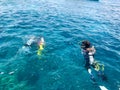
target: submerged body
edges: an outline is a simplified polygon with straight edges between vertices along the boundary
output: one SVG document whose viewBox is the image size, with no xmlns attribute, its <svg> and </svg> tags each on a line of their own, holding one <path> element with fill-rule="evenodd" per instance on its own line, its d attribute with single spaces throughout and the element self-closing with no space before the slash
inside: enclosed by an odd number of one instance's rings
<svg viewBox="0 0 120 90">
<path fill-rule="evenodd" d="M 95 68 L 93 69 L 95 70 L 99 73 L 97 74 L 101 76 L 103 80 L 107 80 L 106 75 L 105 77 L 103 70 L 104 72 L 104 65 L 100 64 L 94 60 L 94 55 L 96 51 L 94 47 L 94 46 L 91 45 L 89 41 L 85 40 L 86 41 L 83 41 L 81 45 L 82 51 L 85 61 L 85 67 L 90 75 L 91 80 L 94 82 L 96 82 L 96 78 L 95 80 L 93 73 L 92 75 L 92 71 L 91 67 Z M 104 86 L 98 85 L 101 90 L 109 90 Z"/>
<path fill-rule="evenodd" d="M 37 51 L 37 55 L 41 55 L 41 53 L 44 48 L 45 42 L 43 37 L 39 38 L 37 38 L 34 36 L 32 36 L 24 45 L 22 48 L 25 52 L 30 52 L 30 51 L 33 45 L 34 46 L 38 46 L 39 47 Z"/>
</svg>

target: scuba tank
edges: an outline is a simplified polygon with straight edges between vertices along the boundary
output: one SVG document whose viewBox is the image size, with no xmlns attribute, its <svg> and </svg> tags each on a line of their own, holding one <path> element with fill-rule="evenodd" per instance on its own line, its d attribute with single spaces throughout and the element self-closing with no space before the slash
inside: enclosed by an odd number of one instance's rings
<svg viewBox="0 0 120 90">
<path fill-rule="evenodd" d="M 93 50 L 88 53 L 90 61 L 89 63 L 92 64 L 94 63 L 94 57 L 93 56 L 95 52 L 94 46 L 92 46 Z"/>
<path fill-rule="evenodd" d="M 89 54 L 89 61 L 90 59 L 89 63 L 92 65 L 94 63 L 94 59 L 93 54 L 92 52 L 87 53 Z"/>
</svg>

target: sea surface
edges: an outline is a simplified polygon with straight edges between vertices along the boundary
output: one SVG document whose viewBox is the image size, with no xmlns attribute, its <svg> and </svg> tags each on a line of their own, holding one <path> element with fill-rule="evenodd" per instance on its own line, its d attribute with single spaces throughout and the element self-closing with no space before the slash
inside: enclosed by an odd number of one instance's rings
<svg viewBox="0 0 120 90">
<path fill-rule="evenodd" d="M 100 90 L 99 85 L 103 85 L 109 90 L 120 90 L 120 0 L 102 0 L 98 1 L 90 0 L 0 0 L 0 90 Z M 99 63 L 104 64 L 104 68 L 105 68 L 104 72 L 107 78 L 104 82 L 97 74 L 97 72 L 93 70 L 97 83 L 96 85 L 91 81 L 90 76 L 84 66 L 84 59 L 81 53 L 81 49 L 79 43 L 83 40 L 88 40 L 94 45 L 96 49 L 95 60 L 99 61 Z M 22 48 L 24 45 L 31 37 L 35 37 L 38 41 L 40 37 L 44 37 L 45 41 L 44 49 L 38 57 L 37 52 L 38 48 L 37 43 L 32 44 L 30 47 Z"/>
</svg>

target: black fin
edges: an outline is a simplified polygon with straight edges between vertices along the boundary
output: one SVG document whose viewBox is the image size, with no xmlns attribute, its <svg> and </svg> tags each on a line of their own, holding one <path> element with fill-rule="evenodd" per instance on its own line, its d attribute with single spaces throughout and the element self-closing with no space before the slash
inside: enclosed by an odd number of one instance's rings
<svg viewBox="0 0 120 90">
<path fill-rule="evenodd" d="M 107 75 L 106 77 L 105 74 L 102 74 L 101 77 L 103 81 L 108 81 Z"/>
</svg>

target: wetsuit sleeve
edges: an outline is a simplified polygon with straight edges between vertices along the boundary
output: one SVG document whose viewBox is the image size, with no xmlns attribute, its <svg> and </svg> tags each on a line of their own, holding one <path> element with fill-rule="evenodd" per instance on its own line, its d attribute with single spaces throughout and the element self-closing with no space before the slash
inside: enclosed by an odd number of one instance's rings
<svg viewBox="0 0 120 90">
<path fill-rule="evenodd" d="M 94 55 L 96 51 L 93 45 L 92 47 L 93 51 L 92 52 Z"/>
</svg>

